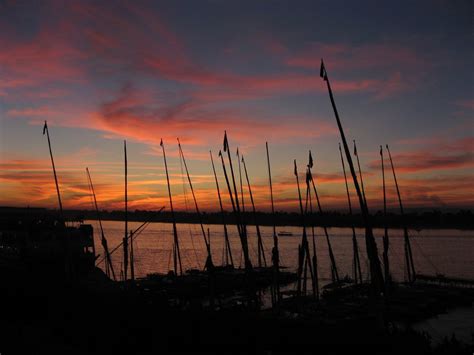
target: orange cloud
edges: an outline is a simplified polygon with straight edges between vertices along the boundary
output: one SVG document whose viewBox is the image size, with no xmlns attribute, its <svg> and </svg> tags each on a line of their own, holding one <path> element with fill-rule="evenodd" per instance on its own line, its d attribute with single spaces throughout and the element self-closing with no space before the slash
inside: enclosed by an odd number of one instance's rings
<svg viewBox="0 0 474 355">
<path fill-rule="evenodd" d="M 283 140 L 298 137 L 312 138 L 337 133 L 336 129 L 326 121 L 315 119 L 311 117 L 301 117 L 295 116 L 290 118 L 280 117 L 253 117 L 235 109 L 211 109 L 201 110 L 204 104 L 194 99 L 185 100 L 175 103 L 162 103 L 160 99 L 156 100 L 148 99 L 149 93 L 143 95 L 132 87 L 127 85 L 121 90 L 116 98 L 103 104 L 100 113 L 93 116 L 94 128 L 115 134 L 119 136 L 128 137 L 151 144 L 158 144 L 162 138 L 167 142 L 176 142 L 176 137 L 180 138 L 183 143 L 208 146 L 210 142 L 221 141 L 224 130 L 228 130 L 235 139 L 245 140 L 247 144 L 259 141 L 264 137 Z M 158 151 L 152 147 L 152 152 Z M 252 127 L 251 132 L 247 127 Z"/>
</svg>

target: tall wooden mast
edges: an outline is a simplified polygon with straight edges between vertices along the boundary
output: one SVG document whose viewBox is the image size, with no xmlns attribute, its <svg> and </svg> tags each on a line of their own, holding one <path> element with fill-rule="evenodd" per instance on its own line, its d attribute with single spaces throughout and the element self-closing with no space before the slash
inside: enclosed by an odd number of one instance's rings
<svg viewBox="0 0 474 355">
<path fill-rule="evenodd" d="M 180 252 L 178 236 L 177 232 L 176 221 L 173 206 L 171 190 L 170 185 L 169 176 L 165 151 L 163 140 L 161 138 L 160 145 L 162 148 L 163 155 L 166 175 L 168 191 L 169 196 L 170 208 L 172 216 L 173 232 L 173 263 L 174 271 L 175 275 L 178 275 L 178 266 L 179 268 L 179 275 L 183 275 L 182 266 Z"/>
<path fill-rule="evenodd" d="M 317 264 L 318 266 L 317 258 L 316 245 L 315 226 L 312 220 L 311 225 L 312 243 L 313 251 L 312 262 L 314 279 L 312 284 L 313 288 L 313 297 L 317 300 L 319 300 L 319 278 Z M 313 215 L 313 209 L 311 189 L 310 183 L 311 181 L 311 174 L 310 170 L 313 166 L 313 160 L 310 151 L 309 155 L 309 159 L 307 167 L 306 178 L 307 195 L 306 212 L 308 214 L 312 217 Z"/>
<path fill-rule="evenodd" d="M 241 227 L 243 232 L 248 240 L 247 220 L 246 221 L 244 193 L 243 184 L 241 165 L 240 156 L 238 147 L 237 146 L 236 154 L 238 162 L 238 167 L 240 186 L 241 200 L 240 198 L 241 210 L 241 222 L 242 226 Z M 230 149 L 227 150 L 230 158 Z M 229 162 L 232 168 L 232 164 L 229 157 Z M 237 204 L 240 201 L 236 200 Z M 226 137 L 227 146 L 228 142 Z M 232 170 L 231 171 L 233 174 Z"/>
<path fill-rule="evenodd" d="M 193 187 L 190 177 L 187 165 L 182 148 L 180 143 L 179 138 L 177 138 L 179 150 L 182 159 L 184 164 L 187 177 L 193 198 L 197 215 L 198 215 L 200 225 L 203 238 L 206 246 L 207 254 L 206 267 L 209 269 L 213 268 L 212 255 L 210 245 L 210 241 L 206 238 L 206 234 L 204 228 L 201 215 Z"/>
<path fill-rule="evenodd" d="M 95 192 L 90 173 L 88 168 L 86 166 L 87 177 L 88 175 L 88 180 L 90 188 L 93 198 L 94 204 L 101 233 L 101 243 L 104 250 L 106 274 L 110 277 L 110 272 L 114 281 L 116 280 L 116 278 L 111 258 L 108 247 L 107 239 L 106 239 L 103 228 L 99 210 L 98 206 Z"/>
<path fill-rule="evenodd" d="M 225 130 L 223 145 L 223 148 L 224 152 L 227 152 L 229 163 L 234 192 L 235 202 L 236 209 L 239 216 L 241 227 L 243 227 L 240 205 L 238 197 L 238 194 L 236 185 L 231 156 L 230 149 L 226 132 Z M 243 228 L 241 229 L 244 230 Z"/>
<path fill-rule="evenodd" d="M 128 266 L 129 259 L 128 240 L 128 172 L 127 151 L 126 142 L 124 139 L 124 199 L 124 211 L 125 227 L 123 241 L 123 277 L 125 282 L 127 280 Z"/>
<path fill-rule="evenodd" d="M 234 215 L 236 219 L 236 223 L 242 248 L 242 252 L 244 256 L 245 268 L 247 269 L 252 268 L 252 266 L 249 258 L 248 243 L 246 236 L 242 230 L 242 225 L 240 219 L 240 215 L 238 214 L 235 202 L 234 197 L 228 176 L 222 152 L 219 150 L 219 156 L 221 159 L 224 175 L 228 190 L 229 195 L 231 202 Z"/>
<path fill-rule="evenodd" d="M 242 213 L 245 214 L 245 204 L 243 187 L 243 183 L 241 165 L 241 161 L 240 156 L 239 149 L 237 146 L 236 154 L 238 162 L 239 175 L 240 187 L 241 197 Z M 244 224 L 245 226 L 245 222 L 244 220 Z"/>
<path fill-rule="evenodd" d="M 331 272 L 332 282 L 339 283 L 339 277 L 338 270 L 335 257 L 333 251 L 328 232 L 327 227 L 323 224 L 323 228 L 327 242 L 331 265 Z M 311 152 L 309 152 L 310 160 L 310 164 L 308 164 L 308 178 L 312 185 L 314 192 L 319 212 L 320 216 L 323 217 L 323 212 L 316 186 L 314 179 L 312 175 L 311 168 L 313 165 L 313 160 L 311 156 Z"/>
<path fill-rule="evenodd" d="M 311 265 L 311 261 L 309 258 L 310 254 L 309 249 L 309 244 L 307 238 L 305 218 L 305 215 L 303 207 L 300 187 L 297 167 L 296 160 L 294 160 L 294 174 L 296 178 L 297 185 L 298 191 L 299 203 L 301 216 L 301 220 L 303 228 L 302 242 L 299 248 L 298 269 L 298 274 L 297 289 L 298 295 L 301 295 L 301 289 L 302 285 L 301 283 L 302 279 L 302 275 L 304 266 L 308 263 L 311 273 L 311 278 L 314 283 L 314 279 L 313 270 Z"/>
<path fill-rule="evenodd" d="M 371 282 L 374 295 L 377 295 L 384 291 L 384 286 L 382 273 L 375 240 L 369 215 L 368 208 L 362 194 L 357 178 L 349 149 L 342 125 L 339 117 L 327 72 L 325 68 L 323 60 L 321 62 L 320 75 L 326 83 L 329 95 L 337 123 L 349 167 L 357 193 L 366 229 L 366 247 L 370 265 Z"/>
<path fill-rule="evenodd" d="M 259 225 L 258 223 L 257 214 L 254 201 L 250 183 L 248 174 L 245 162 L 243 155 L 242 156 L 242 161 L 244 168 L 245 175 L 248 186 L 249 193 L 254 217 L 254 222 L 256 227 L 257 237 L 258 260 L 258 266 L 260 267 L 264 266 L 266 267 L 267 266 L 264 248 L 261 234 Z M 263 259 L 263 264 L 262 262 Z"/>
<path fill-rule="evenodd" d="M 279 275 L 279 258 L 278 237 L 276 231 L 275 212 L 274 207 L 273 190 L 272 186 L 271 167 L 270 161 L 269 154 L 268 142 L 266 142 L 267 166 L 268 168 L 269 184 L 271 203 L 272 220 L 273 234 L 272 262 L 273 268 L 273 274 L 272 297 L 272 306 L 277 306 L 280 300 Z"/>
<path fill-rule="evenodd" d="M 359 175 L 361 183 L 362 194 L 364 199 L 365 204 L 367 205 L 365 190 L 363 181 L 363 177 L 360 164 L 360 161 L 355 140 L 353 140 L 354 152 L 354 156 L 356 156 L 357 160 L 358 169 L 359 171 Z"/>
<path fill-rule="evenodd" d="M 49 133 L 48 125 L 46 120 L 43 127 L 43 135 L 47 135 L 48 144 L 51 161 L 54 176 L 55 184 L 58 200 L 60 225 L 64 230 L 63 240 L 65 273 L 69 277 L 73 277 L 73 272 L 70 255 L 70 244 L 69 235 L 66 227 L 65 222 L 63 211 L 63 207 L 61 197 L 57 175 L 55 166 L 51 144 Z"/>
<path fill-rule="evenodd" d="M 392 170 L 397 192 L 401 214 L 404 221 L 404 232 L 405 254 L 405 261 L 408 278 L 409 283 L 413 283 L 416 278 L 416 274 L 413 259 L 410 240 L 406 223 L 405 219 L 404 210 L 398 183 L 396 177 L 395 170 L 391 154 L 388 145 L 386 145 L 387 152 L 388 152 L 391 164 Z"/>
<path fill-rule="evenodd" d="M 383 203 L 384 225 L 383 247 L 383 251 L 384 273 L 386 286 L 387 290 L 391 281 L 388 252 L 389 254 L 389 241 L 387 221 L 387 215 L 386 192 L 386 187 L 384 167 L 384 162 L 383 149 L 380 145 L 381 168 L 382 172 L 383 192 Z"/>
<path fill-rule="evenodd" d="M 226 221 L 225 217 L 225 213 L 223 207 L 222 200 L 220 192 L 219 184 L 211 151 L 209 151 L 213 170 L 219 202 L 220 209 L 222 217 L 222 222 L 224 227 L 225 247 L 225 265 L 229 265 L 233 267 L 234 267 L 233 259 L 229 239 Z"/>
<path fill-rule="evenodd" d="M 47 121 L 45 121 L 43 129 L 43 135 L 47 135 L 48 144 L 49 150 L 52 166 L 55 182 L 56 189 L 58 200 L 59 209 L 61 221 L 61 223 L 64 223 L 63 209 L 61 197 L 56 170 L 53 156 L 51 144 L 48 127 L 47 125 Z"/>
<path fill-rule="evenodd" d="M 353 253 L 353 270 L 354 280 L 355 284 L 363 282 L 360 262 L 358 246 L 355 229 L 354 223 L 351 222 L 352 231 Z M 346 171 L 340 143 L 339 144 L 339 148 L 344 177 L 348 203 L 349 210 L 349 214 L 352 218 L 353 214 L 352 209 L 352 205 L 349 190 Z"/>
<path fill-rule="evenodd" d="M 243 222 L 240 207 L 233 169 L 232 161 L 230 151 L 230 149 L 226 132 L 225 131 L 223 146 L 224 152 L 227 152 L 230 167 L 234 193 L 235 202 L 232 198 L 232 193 L 231 189 L 225 168 L 225 166 L 222 153 L 221 157 L 223 165 L 224 173 L 226 177 L 226 181 L 228 185 L 230 197 L 233 202 L 233 206 L 239 228 L 241 242 L 242 246 L 242 250 L 244 255 L 245 267 L 248 271 L 252 270 L 252 266 L 249 255 L 247 234 L 245 226 Z"/>
</svg>

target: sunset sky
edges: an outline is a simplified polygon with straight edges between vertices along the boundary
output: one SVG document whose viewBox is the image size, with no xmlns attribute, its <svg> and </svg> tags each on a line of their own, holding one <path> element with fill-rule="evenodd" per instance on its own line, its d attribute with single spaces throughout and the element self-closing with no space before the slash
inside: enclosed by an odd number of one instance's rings
<svg viewBox="0 0 474 355">
<path fill-rule="evenodd" d="M 382 199 L 379 145 L 389 144 L 397 170 L 402 195 L 408 207 L 447 208 L 470 208 L 474 206 L 473 170 L 474 127 L 473 123 L 474 103 L 472 2 L 466 1 L 322 1 L 26 1 L 0 0 L 0 205 L 17 206 L 58 207 L 46 137 L 42 135 L 43 122 L 47 119 L 65 208 L 92 208 L 85 170 L 90 169 L 101 209 L 123 209 L 123 139 L 127 140 L 129 168 L 129 197 L 131 209 L 156 209 L 168 203 L 160 138 L 165 144 L 176 209 L 186 210 L 176 137 L 180 138 L 201 208 L 211 211 L 219 208 L 208 150 L 213 152 L 222 191 L 226 192 L 218 152 L 222 147 L 223 132 L 227 130 L 235 168 L 238 175 L 236 147 L 244 154 L 258 210 L 269 210 L 265 141 L 269 142 L 277 210 L 296 210 L 298 197 L 293 172 L 293 159 L 297 159 L 302 179 L 310 148 L 314 154 L 314 173 L 324 209 L 347 209 L 347 203 L 338 147 L 340 139 L 325 84 L 319 77 L 319 63 L 324 58 L 348 141 L 357 140 L 369 207 L 373 212 L 381 207 Z M 396 207 L 391 171 L 387 170 L 390 206 Z M 225 205 L 229 206 L 227 194 L 223 194 Z"/>
</svg>

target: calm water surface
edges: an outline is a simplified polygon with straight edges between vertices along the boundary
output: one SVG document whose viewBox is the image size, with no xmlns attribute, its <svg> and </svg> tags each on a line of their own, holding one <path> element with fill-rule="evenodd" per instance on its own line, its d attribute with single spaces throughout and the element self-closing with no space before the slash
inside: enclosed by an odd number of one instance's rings
<svg viewBox="0 0 474 355">
<path fill-rule="evenodd" d="M 433 275 L 437 273 L 458 277 L 474 278 L 474 231 L 446 229 L 440 230 L 425 229 L 420 231 L 410 230 L 414 260 L 417 272 Z M 154 272 L 165 273 L 172 269 L 172 244 L 173 236 L 171 223 L 151 223 L 137 238 L 134 243 L 135 253 L 135 271 L 138 278 Z M 206 258 L 205 247 L 199 224 L 177 224 L 183 269 L 198 268 L 202 269 Z M 352 275 L 352 230 L 348 228 L 329 228 L 328 230 L 340 275 Z M 292 270 L 296 270 L 297 262 L 297 249 L 301 239 L 302 227 L 278 227 L 277 232 L 291 232 L 294 236 L 278 237 L 282 264 Z M 399 229 L 389 230 L 390 244 L 390 251 L 389 255 L 393 277 L 398 280 L 403 280 L 405 276 L 403 253 L 403 231 Z M 316 228 L 316 243 L 319 273 L 323 284 L 330 280 L 330 264 L 327 245 L 322 228 Z M 222 225 L 209 225 L 204 227 L 210 231 L 213 262 L 217 265 L 222 263 L 224 241 Z M 104 221 L 103 224 L 110 250 L 121 243 L 124 233 L 124 222 Z M 235 265 L 243 264 L 238 234 L 235 226 L 228 226 L 231 246 Z M 363 229 L 356 229 L 357 233 L 363 274 L 367 277 L 368 267 Z M 268 264 L 271 264 L 272 228 L 263 226 L 261 230 Z M 248 232 L 251 258 L 255 266 L 257 262 L 256 234 L 254 226 L 248 226 Z M 115 272 L 122 268 L 122 250 L 120 247 L 112 256 Z M 99 237 L 99 227 L 97 221 L 86 221 L 95 227 L 95 245 L 99 254 L 103 254 Z M 379 252 L 381 254 L 383 229 L 374 229 Z M 134 230 L 142 223 L 129 221 L 129 229 Z M 311 230 L 307 230 L 311 247 Z"/>
</svg>

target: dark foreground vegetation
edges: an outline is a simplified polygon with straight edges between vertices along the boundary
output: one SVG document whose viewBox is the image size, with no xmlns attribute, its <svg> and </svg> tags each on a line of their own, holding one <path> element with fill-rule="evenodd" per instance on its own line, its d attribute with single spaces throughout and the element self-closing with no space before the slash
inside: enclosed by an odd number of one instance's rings
<svg viewBox="0 0 474 355">
<path fill-rule="evenodd" d="M 474 216 L 471 210 L 461 210 L 454 212 L 443 212 L 439 210 L 406 212 L 404 218 L 400 214 L 392 213 L 387 213 L 387 227 L 392 228 L 402 228 L 405 224 L 410 228 L 420 229 L 425 228 L 439 228 L 474 229 Z M 359 214 L 350 215 L 335 211 L 326 212 L 321 215 L 314 214 L 308 217 L 307 224 L 311 225 L 333 227 L 363 227 L 363 220 Z M 143 221 L 172 222 L 171 212 L 164 210 L 158 215 L 156 211 L 135 210 L 127 212 L 129 221 Z M 0 207 L 0 212 L 4 217 L 10 214 L 33 215 L 56 215 L 58 211 L 39 208 L 22 208 Z M 280 212 L 275 213 L 275 220 L 278 226 L 301 226 L 301 214 L 294 212 Z M 65 219 L 74 220 L 93 220 L 97 218 L 97 212 L 93 210 L 64 210 Z M 196 213 L 180 212 L 175 212 L 176 223 L 199 223 L 199 217 Z M 202 223 L 207 224 L 222 224 L 222 216 L 220 212 L 202 212 Z M 124 221 L 124 211 L 108 211 L 104 210 L 100 212 L 102 220 Z M 269 213 L 257 212 L 257 218 L 260 225 L 269 226 L 273 225 L 273 216 Z M 374 227 L 383 228 L 385 221 L 382 211 L 378 211 L 372 215 L 371 221 Z M 226 211 L 226 223 L 235 224 L 235 214 Z M 254 216 L 250 213 L 245 213 L 244 216 L 248 224 L 253 224 Z"/>
</svg>

